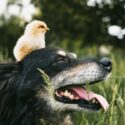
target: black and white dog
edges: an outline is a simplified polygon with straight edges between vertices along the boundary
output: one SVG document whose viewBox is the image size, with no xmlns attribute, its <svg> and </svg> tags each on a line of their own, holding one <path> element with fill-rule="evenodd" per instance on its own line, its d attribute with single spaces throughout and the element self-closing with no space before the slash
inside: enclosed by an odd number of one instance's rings
<svg viewBox="0 0 125 125">
<path fill-rule="evenodd" d="M 0 64 L 0 125 L 73 125 L 66 113 L 67 111 L 96 110 L 102 109 L 107 110 L 108 108 L 108 103 L 105 98 L 99 95 L 87 90 L 86 85 L 90 85 L 100 81 L 105 80 L 110 73 L 112 68 L 112 65 L 110 60 L 106 58 L 103 58 L 99 60 L 95 59 L 91 59 L 91 58 L 83 60 L 79 60 L 69 53 L 61 49 L 57 48 L 46 48 L 34 51 L 27 56 L 20 62 L 11 63 L 4 64 Z M 42 70 L 49 79 L 49 83 L 42 73 Z"/>
</svg>

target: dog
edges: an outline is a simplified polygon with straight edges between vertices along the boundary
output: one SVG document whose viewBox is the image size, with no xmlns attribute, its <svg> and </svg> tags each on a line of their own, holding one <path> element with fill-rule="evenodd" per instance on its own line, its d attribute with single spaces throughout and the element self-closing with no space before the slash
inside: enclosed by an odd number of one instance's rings
<svg viewBox="0 0 125 125">
<path fill-rule="evenodd" d="M 73 111 L 97 111 L 101 109 L 107 110 L 109 105 L 105 98 L 100 95 L 94 93 L 90 91 L 88 91 L 87 86 L 98 82 L 107 79 L 112 69 L 112 64 L 110 60 L 106 58 L 99 59 L 93 58 L 88 58 L 81 60 L 73 56 L 73 54 L 67 52 L 62 49 L 58 48 L 51 48 L 47 47 L 42 49 L 36 50 L 27 55 L 22 61 L 3 64 L 0 64 L 0 125 L 74 125 L 70 117 L 68 112 Z"/>
</svg>

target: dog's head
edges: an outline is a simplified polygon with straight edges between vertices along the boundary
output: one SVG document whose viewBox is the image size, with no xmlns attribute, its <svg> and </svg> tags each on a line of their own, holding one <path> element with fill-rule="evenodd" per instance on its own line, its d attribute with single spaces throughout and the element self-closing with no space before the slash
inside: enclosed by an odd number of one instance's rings
<svg viewBox="0 0 125 125">
<path fill-rule="evenodd" d="M 55 48 L 44 48 L 46 49 L 37 50 L 28 55 L 19 65 L 18 82 L 18 97 L 24 101 L 24 100 L 33 102 L 29 104 L 31 105 L 36 103 L 42 106 L 44 105 L 42 103 L 46 104 L 49 109 L 52 110 L 66 111 L 69 110 L 98 110 L 102 108 L 107 111 L 108 105 L 108 104 L 104 97 L 103 97 L 88 90 L 86 86 L 90 85 L 95 83 L 107 79 L 111 71 L 112 65 L 110 60 L 106 58 L 104 58 L 99 60 L 90 58 L 82 60 L 79 60 L 73 56 L 73 54 L 66 52 L 63 50 Z M 49 84 L 46 83 L 46 81 L 41 73 L 39 69 L 41 69 L 48 76 L 49 80 Z"/>
</svg>

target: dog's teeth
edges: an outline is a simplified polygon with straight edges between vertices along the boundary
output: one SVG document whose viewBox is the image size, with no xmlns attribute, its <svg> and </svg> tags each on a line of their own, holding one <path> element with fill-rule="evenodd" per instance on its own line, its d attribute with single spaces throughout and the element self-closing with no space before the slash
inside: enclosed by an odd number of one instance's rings
<svg viewBox="0 0 125 125">
<path fill-rule="evenodd" d="M 55 92 L 56 96 L 59 96 L 60 98 L 60 95 L 57 91 Z"/>
<path fill-rule="evenodd" d="M 74 95 L 72 93 L 70 96 L 71 101 L 72 100 L 74 99 Z"/>
<path fill-rule="evenodd" d="M 61 94 L 62 97 L 64 94 L 64 92 L 59 93 Z"/>
<path fill-rule="evenodd" d="M 58 96 L 59 96 L 58 92 L 56 90 L 55 94 Z"/>
<path fill-rule="evenodd" d="M 78 99 L 80 98 L 76 96 L 76 97 L 73 98 Z"/>
<path fill-rule="evenodd" d="M 96 101 L 96 99 L 92 99 L 92 103 L 95 103 Z"/>
<path fill-rule="evenodd" d="M 72 96 L 71 95 L 70 91 L 69 93 L 68 91 L 68 97 Z"/>
<path fill-rule="evenodd" d="M 71 94 L 70 91 L 69 93 L 68 91 L 70 97 Z"/>
<path fill-rule="evenodd" d="M 99 102 L 98 103 L 97 99 L 95 103 L 98 104 Z"/>
<path fill-rule="evenodd" d="M 64 94 L 67 98 L 69 96 L 69 92 L 66 90 L 65 90 Z"/>
</svg>

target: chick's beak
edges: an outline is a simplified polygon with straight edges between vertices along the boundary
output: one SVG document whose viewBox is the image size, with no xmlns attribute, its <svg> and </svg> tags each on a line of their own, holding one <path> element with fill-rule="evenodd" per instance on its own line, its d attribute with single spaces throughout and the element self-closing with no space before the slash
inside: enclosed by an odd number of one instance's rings
<svg viewBox="0 0 125 125">
<path fill-rule="evenodd" d="M 45 28 L 47 32 L 48 31 L 51 30 L 47 27 Z"/>
</svg>

